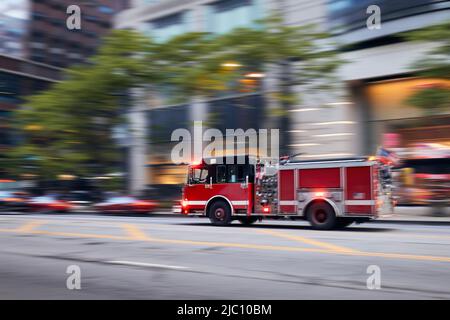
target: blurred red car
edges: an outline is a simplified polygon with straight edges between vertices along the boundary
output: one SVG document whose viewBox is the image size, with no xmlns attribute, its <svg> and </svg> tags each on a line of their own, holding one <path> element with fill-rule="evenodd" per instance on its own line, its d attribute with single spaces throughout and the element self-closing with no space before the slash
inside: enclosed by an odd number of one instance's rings
<svg viewBox="0 0 450 320">
<path fill-rule="evenodd" d="M 116 197 L 112 197 L 103 202 L 97 203 L 94 207 L 97 211 L 101 212 L 110 213 L 148 213 L 155 210 L 157 206 L 156 202 L 145 200 L 140 200 L 136 198 L 129 196 L 120 196 Z"/>
<path fill-rule="evenodd" d="M 14 191 L 0 191 L 0 212 L 5 211 L 12 211 L 10 210 L 17 211 L 15 210 L 21 211 L 25 209 L 26 207 L 26 193 L 22 192 Z"/>
<path fill-rule="evenodd" d="M 74 207 L 73 205 L 66 201 L 58 199 L 54 196 L 40 196 L 32 198 L 28 201 L 28 206 L 30 211 L 47 212 L 67 212 L 71 211 Z"/>
</svg>

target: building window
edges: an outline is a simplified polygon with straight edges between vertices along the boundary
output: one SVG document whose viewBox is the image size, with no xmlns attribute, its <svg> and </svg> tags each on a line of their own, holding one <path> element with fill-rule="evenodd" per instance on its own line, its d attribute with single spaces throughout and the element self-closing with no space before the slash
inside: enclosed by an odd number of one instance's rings
<svg viewBox="0 0 450 320">
<path fill-rule="evenodd" d="M 151 21 L 147 27 L 149 30 L 151 35 L 154 36 L 157 41 L 164 42 L 171 38 L 189 31 L 189 24 L 186 18 L 187 18 L 188 12 L 181 12 L 176 14 L 171 15 Z"/>
<path fill-rule="evenodd" d="M 58 18 L 54 18 L 50 20 L 52 21 L 51 22 L 52 26 L 57 27 L 64 27 L 66 26 L 65 22 L 66 21 Z"/>
<path fill-rule="evenodd" d="M 9 99 L 18 98 L 21 92 L 20 87 L 21 89 L 21 85 L 19 77 L 13 74 L 3 73 L 4 72 L 0 73 L 0 93 L 2 98 Z"/>
<path fill-rule="evenodd" d="M 36 21 L 43 20 L 47 19 L 46 18 L 46 15 L 43 13 L 36 11 L 32 13 L 32 19 Z"/>
<path fill-rule="evenodd" d="M 84 19 L 87 21 L 96 23 L 97 22 L 100 20 L 98 17 L 90 15 L 86 15 L 85 14 Z"/>
<path fill-rule="evenodd" d="M 98 11 L 105 14 L 113 14 L 114 12 L 114 10 L 110 7 L 106 5 L 101 5 L 98 7 Z"/>
<path fill-rule="evenodd" d="M 85 31 L 84 34 L 86 37 L 95 39 L 99 37 L 98 36 L 96 32 L 89 31 Z"/>
<path fill-rule="evenodd" d="M 207 31 L 221 34 L 226 33 L 238 27 L 249 27 L 253 26 L 255 20 L 262 18 L 260 7 L 260 0 L 221 0 L 209 6 L 207 20 L 208 22 Z"/>
</svg>

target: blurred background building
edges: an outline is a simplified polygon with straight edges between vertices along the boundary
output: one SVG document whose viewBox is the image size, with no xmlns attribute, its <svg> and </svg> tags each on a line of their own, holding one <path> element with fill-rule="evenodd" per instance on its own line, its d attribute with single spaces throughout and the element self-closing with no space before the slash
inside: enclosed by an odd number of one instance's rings
<svg viewBox="0 0 450 320">
<path fill-rule="evenodd" d="M 335 92 L 308 92 L 301 85 L 295 89 L 302 97 L 301 102 L 291 106 L 290 121 L 289 134 L 290 154 L 300 153 L 304 159 L 374 154 L 379 146 L 394 150 L 406 159 L 420 157 L 442 157 L 450 147 L 450 109 L 431 116 L 405 102 L 413 93 L 422 88 L 449 85 L 447 80 L 418 77 L 412 63 L 423 58 L 434 45 L 406 41 L 402 34 L 448 20 L 450 10 L 450 1 L 432 0 L 319 0 L 315 1 L 297 0 L 82 0 L 3 0 L 0 4 L 0 151 L 16 143 L 18 138 L 11 128 L 11 111 L 23 104 L 23 97 L 42 90 L 61 79 L 64 68 L 87 61 L 99 45 L 102 37 L 113 27 L 139 30 L 161 42 L 186 32 L 199 31 L 222 34 L 238 27 L 255 27 L 255 21 L 276 11 L 280 12 L 286 25 L 316 24 L 320 29 L 330 32 L 341 49 L 341 58 L 347 62 L 339 69 L 339 90 Z M 150 96 L 143 92 L 136 92 L 129 98 L 134 103 L 129 116 L 134 129 L 120 136 L 121 145 L 128 155 L 129 187 L 133 191 L 141 191 L 150 185 L 165 190 L 178 187 L 185 180 L 185 168 L 171 164 L 170 154 L 174 143 L 170 141 L 172 131 L 179 128 L 191 129 L 193 121 L 203 121 L 205 126 L 221 129 L 277 128 L 268 115 L 274 106 L 272 94 L 277 88 L 275 70 L 268 70 L 258 77 L 245 79 L 246 83 L 252 90 L 230 93 L 208 100 L 197 99 L 181 104 L 172 104 L 169 89 Z M 66 29 L 67 7 L 73 4 L 80 6 L 82 15 L 81 30 Z M 381 28 L 369 30 L 366 25 L 368 15 L 366 10 L 369 5 L 378 5 L 381 9 Z"/>
<path fill-rule="evenodd" d="M 425 45 L 405 41 L 399 34 L 442 22 L 450 16 L 450 1 L 422 0 L 399 0 L 393 1 L 371 0 L 231 0 L 155 1 L 133 0 L 130 8 L 117 15 L 115 21 L 116 28 L 130 28 L 143 31 L 161 42 L 188 31 L 203 31 L 215 33 L 223 33 L 240 26 L 253 27 L 254 21 L 276 10 L 281 12 L 286 24 L 295 25 L 314 23 L 333 34 L 335 39 L 342 47 L 342 58 L 348 62 L 339 70 L 339 76 L 344 80 L 341 91 L 336 94 L 323 93 L 305 94 L 304 88 L 298 86 L 298 91 L 303 94 L 302 102 L 291 109 L 290 147 L 293 153 L 302 153 L 304 158 L 338 157 L 373 154 L 379 145 L 405 152 L 418 143 L 430 143 L 448 148 L 450 144 L 450 112 L 426 118 L 422 110 L 408 105 L 405 101 L 414 91 L 422 87 L 442 84 L 444 80 L 418 78 L 413 75 L 412 63 L 421 58 L 434 44 Z M 187 105 L 166 105 L 163 100 L 141 100 L 135 115 L 141 119 L 145 114 L 146 123 L 140 122 L 141 135 L 151 138 L 147 145 L 144 138 L 132 146 L 132 189 L 142 189 L 144 185 L 175 185 L 183 182 L 185 169 L 170 165 L 170 133 L 176 128 L 189 128 L 191 121 L 217 119 L 209 123 L 212 128 L 252 128 L 267 127 L 264 114 L 270 107 L 269 93 L 275 88 L 269 71 L 265 77 L 260 91 L 246 94 L 241 92 L 231 96 L 211 101 L 196 101 Z M 381 7 L 381 29 L 370 30 L 366 27 L 367 7 L 375 4 Z M 143 161 L 147 167 L 145 171 Z"/>
<path fill-rule="evenodd" d="M 84 61 L 91 55 L 95 53 L 96 49 L 99 45 L 102 37 L 111 29 L 114 15 L 118 12 L 126 8 L 128 4 L 128 0 L 88 0 L 82 1 L 60 0 L 30 0 L 30 13 L 29 30 L 27 34 L 25 48 L 26 57 L 32 60 L 61 67 L 66 67 L 72 64 L 80 63 Z M 69 15 L 66 12 L 67 8 L 72 4 L 79 5 L 81 12 L 81 30 L 69 30 L 66 26 L 66 20 Z"/>
<path fill-rule="evenodd" d="M 0 5 L 0 158 L 1 151 L 17 142 L 18 137 L 11 129 L 11 111 L 23 104 L 23 97 L 47 89 L 49 85 L 61 79 L 61 73 L 66 67 L 87 61 L 88 57 L 93 54 L 100 43 L 101 39 L 112 27 L 114 14 L 128 7 L 128 0 L 86 0 L 82 1 L 60 0 L 1 0 Z M 82 13 L 81 30 L 70 30 L 66 27 L 67 7 L 73 4 L 79 5 Z"/>
<path fill-rule="evenodd" d="M 17 1 L 5 0 L 0 3 L 0 54 L 6 54 L 20 57 L 24 57 L 24 39 L 26 35 L 26 30 L 28 29 L 29 17 L 29 1 Z"/>
<path fill-rule="evenodd" d="M 50 84 L 54 83 L 60 79 L 60 68 L 33 62 L 32 61 L 7 55 L 0 54 L 0 159 L 2 151 L 16 143 L 18 139 L 17 133 L 13 131 L 11 120 L 12 111 L 20 106 L 23 101 L 23 97 L 48 88 Z M 0 167 L 0 173 L 2 172 Z"/>
</svg>

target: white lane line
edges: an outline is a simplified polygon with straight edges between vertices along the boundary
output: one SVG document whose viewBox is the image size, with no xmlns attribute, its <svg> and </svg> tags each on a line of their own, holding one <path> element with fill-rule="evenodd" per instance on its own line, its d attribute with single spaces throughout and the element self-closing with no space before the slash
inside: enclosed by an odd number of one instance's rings
<svg viewBox="0 0 450 320">
<path fill-rule="evenodd" d="M 104 261 L 107 263 L 111 264 L 126 265 L 143 267 L 158 268 L 165 269 L 180 270 L 184 270 L 189 269 L 188 267 L 180 266 L 168 265 L 139 262 L 127 261 Z"/>
</svg>

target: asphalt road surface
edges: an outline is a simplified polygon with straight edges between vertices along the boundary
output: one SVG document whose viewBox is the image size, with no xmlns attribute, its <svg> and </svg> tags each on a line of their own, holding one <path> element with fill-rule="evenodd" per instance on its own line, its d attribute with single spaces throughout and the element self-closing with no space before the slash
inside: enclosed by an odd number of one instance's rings
<svg viewBox="0 0 450 320">
<path fill-rule="evenodd" d="M 228 227 L 213 227 L 205 218 L 189 217 L 184 218 L 153 216 L 141 217 L 94 215 L 0 215 L 0 299 L 450 299 L 450 225 L 367 224 L 357 225 L 342 231 L 314 231 L 304 222 L 280 221 L 266 221 L 246 228 L 237 222 Z M 81 289 L 67 289 L 76 283 L 77 267 L 79 267 Z"/>
</svg>

